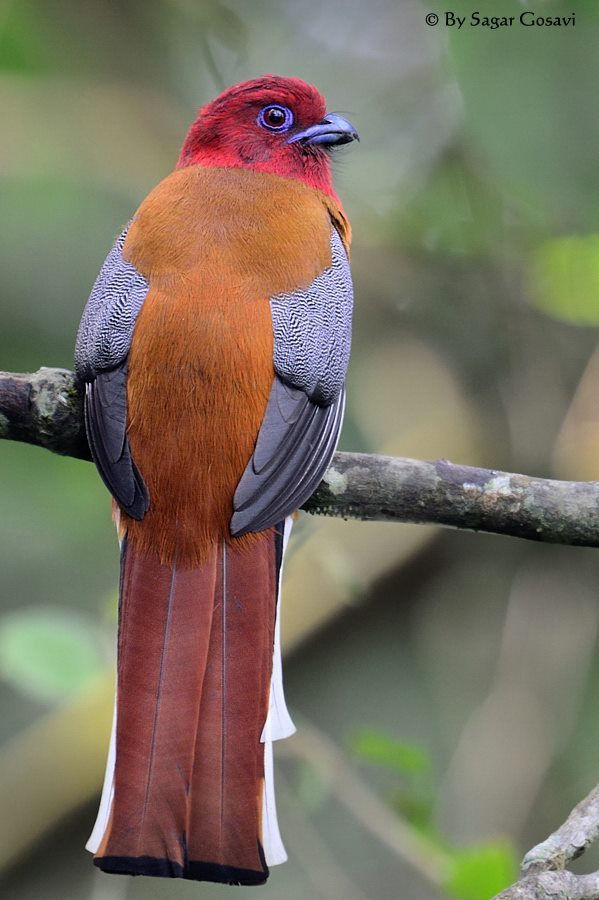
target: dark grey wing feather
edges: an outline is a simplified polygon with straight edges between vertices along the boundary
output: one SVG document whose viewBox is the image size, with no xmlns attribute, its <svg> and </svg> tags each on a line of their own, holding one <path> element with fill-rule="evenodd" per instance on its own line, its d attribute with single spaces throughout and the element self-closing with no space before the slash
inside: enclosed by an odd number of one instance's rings
<svg viewBox="0 0 599 900">
<path fill-rule="evenodd" d="M 304 502 L 314 491 L 320 482 L 334 452 L 341 426 L 344 403 L 344 390 L 330 406 L 324 407 L 312 402 L 301 390 L 296 390 L 297 398 L 290 396 L 288 387 L 276 376 L 263 422 L 268 426 L 261 429 L 255 452 L 237 488 L 234 499 L 234 514 L 231 521 L 231 533 L 236 536 L 252 531 L 260 531 L 282 520 Z"/>
<path fill-rule="evenodd" d="M 275 378 L 253 455 L 239 483 L 234 498 L 234 512 L 230 525 L 231 533 L 236 537 L 251 531 L 259 531 L 275 525 L 300 506 L 314 491 L 320 482 L 335 450 L 341 427 L 344 408 L 344 385 L 351 339 L 352 287 L 347 256 L 337 232 L 333 230 L 331 238 L 332 264 L 305 290 L 281 295 L 271 300 L 275 342 L 274 355 Z"/>
<path fill-rule="evenodd" d="M 132 458 L 127 437 L 127 372 L 128 356 L 135 322 L 149 288 L 145 279 L 132 264 L 124 260 L 122 252 L 128 228 L 117 239 L 103 266 L 95 283 L 83 314 L 78 333 L 75 355 L 76 373 L 86 382 L 85 415 L 87 436 L 94 461 L 104 482 L 123 510 L 133 518 L 142 519 L 149 507 L 149 496 L 142 477 Z"/>
<path fill-rule="evenodd" d="M 149 506 L 149 495 L 144 482 L 132 458 L 126 433 L 127 421 L 126 386 L 127 366 L 126 359 L 121 365 L 112 371 L 99 373 L 94 380 L 86 384 L 85 413 L 86 430 L 93 458 L 103 481 L 123 510 L 131 517 L 137 519 L 143 518 Z"/>
</svg>

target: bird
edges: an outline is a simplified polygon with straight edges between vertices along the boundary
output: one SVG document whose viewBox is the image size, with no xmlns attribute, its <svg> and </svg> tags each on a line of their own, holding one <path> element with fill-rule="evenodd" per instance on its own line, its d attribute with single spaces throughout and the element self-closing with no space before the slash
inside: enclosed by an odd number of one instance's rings
<svg viewBox="0 0 599 900">
<path fill-rule="evenodd" d="M 150 192 L 114 243 L 100 271 L 82 315 L 75 348 L 75 371 L 83 389 L 86 433 L 93 460 L 112 497 L 113 515 L 121 545 L 115 712 L 99 813 L 87 847 L 100 871 L 246 885 L 264 884 L 271 867 L 287 859 L 276 818 L 271 743 L 295 731 L 284 700 L 281 671 L 279 592 L 282 560 L 296 509 L 316 490 L 334 453 L 342 423 L 354 296 L 349 266 L 350 224 L 332 184 L 331 150 L 359 139 L 355 128 L 341 113 L 327 113 L 322 93 L 301 79 L 270 74 L 231 86 L 202 108 L 187 133 L 175 169 Z"/>
</svg>

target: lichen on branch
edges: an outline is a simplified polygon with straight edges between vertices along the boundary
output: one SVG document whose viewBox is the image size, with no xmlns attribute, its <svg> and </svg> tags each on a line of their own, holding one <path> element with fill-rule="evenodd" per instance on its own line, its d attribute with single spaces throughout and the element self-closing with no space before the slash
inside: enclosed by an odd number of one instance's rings
<svg viewBox="0 0 599 900">
<path fill-rule="evenodd" d="M 301 508 L 312 514 L 376 521 L 430 524 L 508 535 L 532 540 L 584 546 L 599 546 L 599 482 L 566 482 L 453 464 L 445 460 L 425 461 L 369 454 L 337 452 L 317 491 Z M 34 374 L 0 373 L 0 437 L 35 444 L 57 453 L 90 460 L 83 419 L 83 389 L 72 372 L 62 369 L 42 368 Z"/>
</svg>

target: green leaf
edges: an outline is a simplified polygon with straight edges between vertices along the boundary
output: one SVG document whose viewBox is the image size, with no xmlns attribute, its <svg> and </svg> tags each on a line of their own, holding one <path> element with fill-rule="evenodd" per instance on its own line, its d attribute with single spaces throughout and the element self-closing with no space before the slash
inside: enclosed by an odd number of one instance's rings
<svg viewBox="0 0 599 900">
<path fill-rule="evenodd" d="M 0 675 L 23 691 L 43 701 L 50 701 L 60 699 L 74 692 L 105 668 L 92 625 L 65 612 L 45 610 L 13 614 L 4 617 L 0 623 Z"/>
<path fill-rule="evenodd" d="M 530 285 L 533 302 L 541 310 L 557 318 L 576 324 L 599 325 L 599 234 L 594 233 L 589 235 L 560 237 L 546 242 L 536 252 L 530 271 Z"/>
<path fill-rule="evenodd" d="M 393 739 L 384 734 L 372 729 L 363 729 L 354 736 L 351 742 L 353 753 L 363 760 L 374 763 L 401 773 L 411 775 L 418 774 L 430 770 L 430 759 L 427 753 L 419 746 Z"/>
<path fill-rule="evenodd" d="M 517 858 L 513 847 L 506 841 L 497 840 L 455 852 L 453 859 L 452 873 L 446 885 L 448 896 L 454 900 L 488 900 L 517 880 L 518 874 Z"/>
</svg>

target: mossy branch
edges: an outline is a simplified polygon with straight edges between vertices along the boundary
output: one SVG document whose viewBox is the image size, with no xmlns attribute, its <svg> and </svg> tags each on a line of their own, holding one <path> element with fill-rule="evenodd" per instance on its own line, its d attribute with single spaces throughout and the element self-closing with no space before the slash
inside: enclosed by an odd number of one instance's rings
<svg viewBox="0 0 599 900">
<path fill-rule="evenodd" d="M 497 895 L 496 900 L 599 900 L 599 872 L 577 875 L 567 870 L 566 866 L 581 855 L 599 837 L 599 784 L 572 811 L 565 822 L 544 841 L 528 852 L 524 858 L 521 869 L 521 879 L 511 887 Z"/>
<path fill-rule="evenodd" d="M 311 513 L 364 520 L 435 524 L 463 529 L 509 535 L 532 540 L 584 546 L 599 546 L 599 482 L 564 482 L 453 464 L 446 460 L 424 461 L 367 454 L 338 452 L 319 487 L 302 508 Z M 28 442 L 60 454 L 90 460 L 83 421 L 83 392 L 73 373 L 62 369 L 42 368 L 34 374 L 0 373 L 0 438 Z"/>
</svg>

